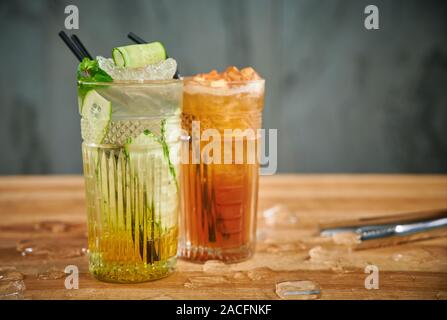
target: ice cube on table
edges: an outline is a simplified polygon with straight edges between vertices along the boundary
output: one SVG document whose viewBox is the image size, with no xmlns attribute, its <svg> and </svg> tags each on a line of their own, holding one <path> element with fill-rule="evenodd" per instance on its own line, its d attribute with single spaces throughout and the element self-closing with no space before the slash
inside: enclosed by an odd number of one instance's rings
<svg viewBox="0 0 447 320">
<path fill-rule="evenodd" d="M 114 62 L 112 58 L 106 58 L 99 56 L 96 58 L 100 68 L 106 72 L 115 80 L 138 80 L 142 81 L 147 80 L 167 80 L 172 79 L 177 69 L 177 63 L 173 58 L 169 58 L 156 64 L 152 64 L 142 68 L 129 68 L 117 67 Z"/>
</svg>

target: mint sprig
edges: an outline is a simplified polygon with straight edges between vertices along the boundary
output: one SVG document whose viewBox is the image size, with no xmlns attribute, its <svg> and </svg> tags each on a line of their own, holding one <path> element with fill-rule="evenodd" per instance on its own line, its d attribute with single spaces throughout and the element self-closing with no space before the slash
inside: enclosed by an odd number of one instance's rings
<svg viewBox="0 0 447 320">
<path fill-rule="evenodd" d="M 97 60 L 91 60 L 86 57 L 80 63 L 78 67 L 77 73 L 78 85 L 78 94 L 81 99 L 81 104 L 86 94 L 89 90 L 94 89 L 94 85 L 83 83 L 84 82 L 112 82 L 113 78 L 106 72 L 99 67 Z"/>
<path fill-rule="evenodd" d="M 113 81 L 112 77 L 106 72 L 100 68 L 97 60 L 91 60 L 88 58 L 84 58 L 81 62 L 78 67 L 77 74 L 77 79 L 81 81 L 92 82 L 109 82 Z"/>
</svg>

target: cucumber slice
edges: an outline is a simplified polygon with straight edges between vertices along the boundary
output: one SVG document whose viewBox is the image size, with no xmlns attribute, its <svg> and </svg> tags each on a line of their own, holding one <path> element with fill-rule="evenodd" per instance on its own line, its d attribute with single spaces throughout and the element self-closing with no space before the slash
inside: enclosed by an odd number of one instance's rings
<svg viewBox="0 0 447 320">
<path fill-rule="evenodd" d="M 148 205 L 152 214 L 156 213 L 152 210 L 154 206 L 160 209 L 159 200 L 156 195 L 158 194 L 165 184 L 161 181 L 171 178 L 163 173 L 167 172 L 164 168 L 166 164 L 158 137 L 149 130 L 146 130 L 136 137 L 128 139 L 124 147 L 125 153 L 127 157 L 130 170 L 130 179 L 139 185 L 141 189 L 146 188 L 147 192 L 151 195 L 149 201 L 152 204 Z"/>
<path fill-rule="evenodd" d="M 86 125 L 88 129 L 87 133 L 88 135 L 86 140 L 90 143 L 94 143 L 98 144 L 102 142 L 108 131 L 108 128 L 110 124 L 112 112 L 112 106 L 111 102 L 102 97 L 98 92 L 94 90 L 89 90 L 86 94 L 83 100 L 81 112 L 82 119 L 87 122 Z"/>
<path fill-rule="evenodd" d="M 169 161 L 166 160 L 161 143 L 161 139 L 149 130 L 146 130 L 138 136 L 134 138 L 129 138 L 125 146 L 125 152 L 127 156 L 130 173 L 130 181 L 136 185 L 138 189 L 143 190 L 147 196 L 142 198 L 148 210 L 147 217 L 148 227 L 148 232 L 159 234 L 165 232 L 167 228 L 177 224 L 178 198 L 178 185 L 171 175 L 169 168 Z"/>
<path fill-rule="evenodd" d="M 166 127 L 165 129 L 166 121 L 162 119 L 161 126 L 161 137 L 159 137 L 149 130 L 145 130 L 145 131 L 135 138 L 129 138 L 125 145 L 124 149 L 127 156 L 129 158 L 132 160 L 137 159 L 140 152 L 141 154 L 142 146 L 146 146 L 155 145 L 156 146 L 151 152 L 154 156 L 163 158 L 167 165 L 172 179 L 174 182 L 177 189 L 179 188 L 176 169 L 172 162 L 171 156 L 177 156 L 177 151 L 174 155 L 170 155 L 170 149 L 166 140 Z"/>
<path fill-rule="evenodd" d="M 160 62 L 167 58 L 165 49 L 163 45 L 159 42 L 151 42 L 153 43 L 132 45 L 114 48 L 112 52 L 112 55 L 116 66 L 121 67 L 135 68 L 142 67 L 152 64 Z"/>
</svg>

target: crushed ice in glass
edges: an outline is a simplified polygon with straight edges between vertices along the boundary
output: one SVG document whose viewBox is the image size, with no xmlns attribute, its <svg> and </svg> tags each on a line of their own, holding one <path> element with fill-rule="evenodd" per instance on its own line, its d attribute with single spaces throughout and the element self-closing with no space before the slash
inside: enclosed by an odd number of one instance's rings
<svg viewBox="0 0 447 320">
<path fill-rule="evenodd" d="M 115 80 L 137 80 L 141 81 L 146 80 L 168 80 L 173 78 L 175 73 L 177 69 L 177 63 L 173 58 L 169 58 L 156 64 L 149 65 L 145 67 L 141 68 L 129 68 L 117 67 L 112 59 L 99 56 L 95 59 L 97 59 L 100 68 L 106 72 Z"/>
</svg>

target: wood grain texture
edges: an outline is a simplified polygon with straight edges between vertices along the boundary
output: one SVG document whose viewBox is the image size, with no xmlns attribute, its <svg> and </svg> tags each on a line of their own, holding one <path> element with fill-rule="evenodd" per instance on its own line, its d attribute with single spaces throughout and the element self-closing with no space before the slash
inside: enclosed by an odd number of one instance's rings
<svg viewBox="0 0 447 320">
<path fill-rule="evenodd" d="M 163 280 L 133 285 L 120 285 L 101 282 L 92 278 L 88 272 L 87 257 L 81 252 L 86 245 L 86 216 L 84 204 L 84 184 L 81 176 L 14 176 L 0 178 L 0 268 L 14 267 L 25 275 L 25 299 L 279 299 L 275 292 L 275 284 L 280 281 L 313 280 L 321 286 L 321 299 L 447 299 L 447 242 L 445 237 L 409 243 L 391 247 L 354 251 L 347 246 L 316 236 L 318 223 L 348 219 L 398 214 L 402 212 L 443 208 L 447 207 L 447 176 L 407 175 L 280 175 L 261 178 L 258 221 L 258 245 L 254 258 L 238 264 L 226 265 L 213 262 L 203 265 L 179 261 L 177 271 Z M 66 291 L 63 278 L 41 281 L 38 276 L 52 269 L 62 271 L 70 263 L 80 268 L 80 289 Z M 367 264 L 377 265 L 380 271 L 380 290 L 365 290 L 364 285 L 365 276 L 364 269 Z M 24 256 L 20 252 L 27 245 L 37 250 Z"/>
</svg>

